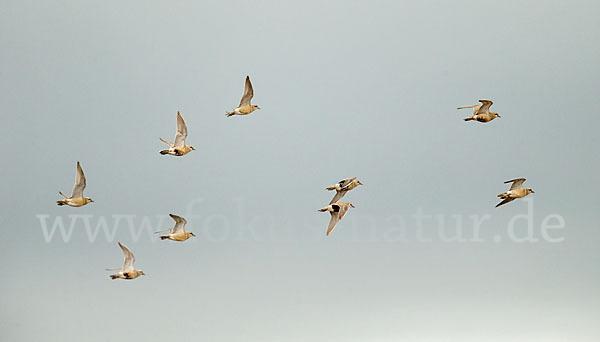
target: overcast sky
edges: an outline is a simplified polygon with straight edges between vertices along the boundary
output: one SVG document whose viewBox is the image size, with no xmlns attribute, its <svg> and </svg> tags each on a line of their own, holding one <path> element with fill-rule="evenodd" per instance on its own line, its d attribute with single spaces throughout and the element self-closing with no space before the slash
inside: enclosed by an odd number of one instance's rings
<svg viewBox="0 0 600 342">
<path fill-rule="evenodd" d="M 176 1 L 8 1 L 0 3 L 0 102 L 3 145 L 0 224 L 0 340 L 7 341 L 345 341 L 597 341 L 600 337 L 600 227 L 597 216 L 600 83 L 600 5 L 594 1 L 306 1 Z M 352 175 L 365 183 L 344 197 L 355 205 L 328 238 L 324 235 L 330 215 L 317 212 L 333 196 L 323 188 Z M 173 139 L 178 110 L 188 125 L 188 143 L 197 149 L 181 159 L 157 154 L 164 146 L 158 138 Z M 96 201 L 82 208 L 57 207 L 58 191 L 71 192 L 78 160 L 88 176 L 85 194 Z M 133 281 L 109 280 L 105 267 L 121 267 L 123 257 L 116 241 L 129 245 L 146 275 Z M 147 233 L 172 226 L 168 213 L 182 214 L 197 237 L 185 242 L 157 241 Z M 508 188 L 503 181 L 524 176 L 535 194 L 496 209 L 497 195 Z M 501 117 L 488 124 L 462 121 L 470 112 L 455 107 L 476 104 L 479 99 L 491 99 Z M 246 117 L 224 117 L 239 103 L 246 74 L 251 77 L 259 110 Z M 92 229 L 103 219 L 116 235 L 106 238 L 102 229 L 91 243 L 85 219 Z M 73 232 L 65 243 L 58 230 L 49 238 L 43 234 L 59 219 Z M 546 223 L 565 226 L 551 231 L 552 242 L 542 236 L 542 223 L 550 215 L 556 215 Z M 467 241 L 445 241 L 461 230 Z M 478 219 L 481 242 L 471 239 Z M 514 237 L 533 237 L 537 242 L 516 242 Z M 143 233 L 133 237 L 129 225 Z"/>
</svg>

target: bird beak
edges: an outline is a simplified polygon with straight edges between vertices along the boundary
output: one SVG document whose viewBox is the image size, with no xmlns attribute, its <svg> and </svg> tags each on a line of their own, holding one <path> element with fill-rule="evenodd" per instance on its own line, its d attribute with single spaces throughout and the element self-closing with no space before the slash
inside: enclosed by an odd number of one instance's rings
<svg viewBox="0 0 600 342">
<path fill-rule="evenodd" d="M 531 193 L 535 193 L 532 189 L 531 192 Z"/>
<path fill-rule="evenodd" d="M 257 108 L 258 109 L 260 110 L 261 109 L 258 105 Z"/>
</svg>

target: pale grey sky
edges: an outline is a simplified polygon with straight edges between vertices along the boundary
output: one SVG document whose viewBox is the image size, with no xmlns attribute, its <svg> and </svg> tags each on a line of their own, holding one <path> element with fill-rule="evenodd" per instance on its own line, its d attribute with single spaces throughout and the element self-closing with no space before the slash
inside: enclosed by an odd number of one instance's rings
<svg viewBox="0 0 600 342">
<path fill-rule="evenodd" d="M 4 144 L 0 222 L 4 235 L 0 242 L 0 341 L 199 341 L 581 341 L 597 341 L 600 336 L 600 227 L 597 220 L 599 121 L 600 5 L 594 1 L 363 1 L 158 2 L 154 1 L 5 1 L 0 4 L 0 103 Z M 76 222 L 68 244 L 57 234 L 46 243 L 39 215 L 46 215 L 49 227 L 59 217 L 68 226 L 72 214 L 88 215 L 93 228 L 102 217 L 112 226 L 115 215 L 129 215 L 137 228 L 147 216 L 153 229 L 169 228 L 167 213 L 183 214 L 197 238 L 180 244 L 151 240 L 145 232 L 135 242 L 124 222 L 109 242 L 102 232 L 90 243 L 82 219 Z M 532 231 L 539 239 L 543 218 L 556 213 L 565 220 L 565 228 L 552 233 L 564 242 L 517 243 L 508 239 L 508 221 L 525 212 L 533 205 Z M 356 205 L 328 238 L 324 237 L 329 215 L 315 211 L 332 198 L 323 188 L 351 175 L 365 183 L 344 198 Z M 188 142 L 198 150 L 182 158 L 160 157 L 160 137 L 173 139 L 176 112 L 180 110 L 188 125 Z M 81 208 L 57 207 L 58 191 L 70 192 L 79 159 L 89 180 L 85 193 L 97 202 Z M 132 281 L 111 281 L 104 267 L 120 267 L 123 258 L 116 240 L 130 246 L 146 276 Z M 439 239 L 438 230 L 452 237 L 457 225 L 452 215 L 459 215 L 465 232 L 474 230 L 469 215 L 490 216 L 480 227 L 484 242 L 447 243 Z M 504 180 L 525 176 L 535 194 L 495 210 L 496 194 L 506 190 Z M 490 98 L 501 118 L 485 125 L 461 120 L 470 113 L 455 107 L 475 104 L 479 98 Z M 224 113 L 239 104 L 245 75 L 252 77 L 256 103 L 263 109 L 245 117 L 225 118 Z M 395 241 L 391 236 L 403 218 L 409 241 Z M 443 228 L 435 218 L 425 220 L 420 230 L 413 216 L 419 212 L 444 218 Z M 522 219 L 515 224 L 521 235 L 528 225 Z M 416 241 L 418 231 L 433 241 Z"/>
</svg>

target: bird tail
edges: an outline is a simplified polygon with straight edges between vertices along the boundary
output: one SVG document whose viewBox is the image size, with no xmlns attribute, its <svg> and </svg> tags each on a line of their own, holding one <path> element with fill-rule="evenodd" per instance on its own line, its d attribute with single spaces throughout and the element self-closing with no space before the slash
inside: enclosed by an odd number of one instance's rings
<svg viewBox="0 0 600 342">
<path fill-rule="evenodd" d="M 508 195 L 505 191 L 505 193 L 498 194 L 497 197 L 501 198 L 505 198 L 509 196 Z"/>
<path fill-rule="evenodd" d="M 64 200 L 59 200 L 58 202 L 57 200 L 57 205 L 60 206 L 66 205 L 68 203 Z"/>
<path fill-rule="evenodd" d="M 320 212 L 324 212 L 328 210 L 327 207 L 317 210 Z"/>
<path fill-rule="evenodd" d="M 335 190 L 336 189 L 335 186 L 330 186 L 325 188 L 327 189 L 325 190 L 332 191 L 330 190 Z"/>
<path fill-rule="evenodd" d="M 167 239 L 170 237 L 168 236 L 160 236 L 160 239 L 163 240 Z"/>
<path fill-rule="evenodd" d="M 110 275 L 110 278 L 114 280 L 115 279 L 119 278 L 120 277 L 116 274 L 112 274 L 114 275 Z"/>
<path fill-rule="evenodd" d="M 162 155 L 168 154 L 169 150 L 161 150 L 159 153 Z"/>
<path fill-rule="evenodd" d="M 465 118 L 464 121 L 467 121 L 476 120 L 472 117 L 467 117 L 469 118 Z"/>
<path fill-rule="evenodd" d="M 235 115 L 235 111 L 231 111 L 226 113 L 226 117 L 229 117 Z"/>
</svg>

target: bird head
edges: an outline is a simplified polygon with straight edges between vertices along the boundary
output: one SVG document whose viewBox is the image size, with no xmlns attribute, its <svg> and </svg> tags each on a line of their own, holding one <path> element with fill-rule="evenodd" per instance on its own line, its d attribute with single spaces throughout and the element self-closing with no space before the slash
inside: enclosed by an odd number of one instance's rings
<svg viewBox="0 0 600 342">
<path fill-rule="evenodd" d="M 141 270 L 139 270 L 139 274 L 141 275 L 145 275 L 145 273 Z"/>
<path fill-rule="evenodd" d="M 501 117 L 498 113 L 494 112 L 492 112 L 492 113 L 495 119 L 496 118 L 500 118 Z"/>
<path fill-rule="evenodd" d="M 527 192 L 528 194 L 535 193 L 533 190 L 534 189 L 528 188 L 527 187 Z"/>
<path fill-rule="evenodd" d="M 94 202 L 94 200 L 88 197 L 85 197 L 84 199 L 86 204 L 89 203 Z"/>
<path fill-rule="evenodd" d="M 189 149 L 193 151 L 196 149 L 192 146 L 188 146 L 191 148 Z"/>
<path fill-rule="evenodd" d="M 257 110 L 262 109 L 257 105 L 253 104 L 252 107 L 254 110 Z"/>
<path fill-rule="evenodd" d="M 363 185 L 363 183 L 357 180 L 357 184 L 359 185 Z"/>
<path fill-rule="evenodd" d="M 349 204 L 351 208 L 355 208 L 355 206 L 351 203 L 349 203 Z"/>
<path fill-rule="evenodd" d="M 193 234 L 195 233 L 189 232 L 189 234 L 191 237 L 195 237 L 197 235 Z"/>
</svg>

